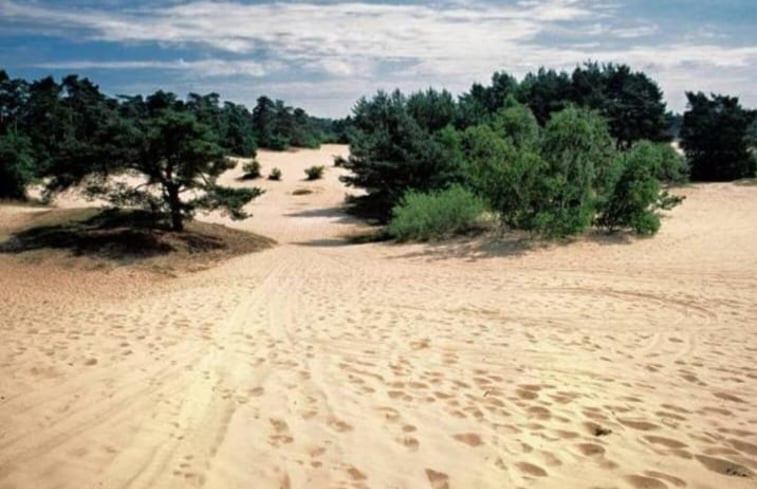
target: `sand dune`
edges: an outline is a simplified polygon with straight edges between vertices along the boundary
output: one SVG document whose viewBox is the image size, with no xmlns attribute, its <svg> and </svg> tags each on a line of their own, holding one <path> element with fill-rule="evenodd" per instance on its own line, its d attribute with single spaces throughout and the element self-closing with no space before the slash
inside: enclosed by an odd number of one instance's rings
<svg viewBox="0 0 757 489">
<path fill-rule="evenodd" d="M 107 274 L 34 266 L 0 254 L 0 488 L 567 488 L 753 488 L 757 483 L 757 332 L 757 188 L 732 184 L 696 185 L 682 190 L 688 200 L 667 217 L 657 238 L 628 242 L 590 237 L 564 246 L 533 247 L 477 241 L 442 245 L 340 245 L 339 237 L 362 227 L 337 210 L 347 190 L 338 183 L 339 169 L 329 168 L 324 181 L 302 182 L 304 166 L 330 163 L 330 155 L 346 151 L 334 146 L 315 151 L 259 155 L 266 175 L 273 165 L 284 171 L 284 182 L 257 181 L 269 191 L 250 207 L 255 218 L 231 224 L 277 239 L 279 247 L 233 259 L 213 269 L 169 280 L 153 280 L 121 268 Z M 18 214 L 0 207 L 0 225 Z M 311 195 L 293 196 L 295 188 L 315 189 Z"/>
</svg>

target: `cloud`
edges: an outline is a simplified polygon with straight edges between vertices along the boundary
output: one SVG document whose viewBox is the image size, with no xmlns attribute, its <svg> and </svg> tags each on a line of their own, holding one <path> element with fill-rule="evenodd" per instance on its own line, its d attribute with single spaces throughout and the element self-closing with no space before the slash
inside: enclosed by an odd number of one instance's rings
<svg viewBox="0 0 757 489">
<path fill-rule="evenodd" d="M 186 61 L 180 59 L 173 61 L 139 60 L 105 61 L 79 60 L 38 63 L 30 65 L 37 68 L 60 70 L 158 70 L 187 71 L 197 76 L 210 77 L 240 75 L 255 77 L 261 77 L 276 69 L 274 65 L 267 67 L 262 63 L 251 61 L 236 61 L 213 59 Z"/>
<path fill-rule="evenodd" d="M 673 29 L 681 19 L 643 18 L 640 13 L 625 16 L 621 0 L 521 0 L 516 2 L 441 0 L 434 3 L 310 2 L 261 2 L 250 4 L 236 0 L 139 3 L 131 7 L 60 7 L 48 1 L 23 3 L 15 0 L 0 0 L 0 18 L 10 25 L 81 41 L 112 43 L 116 46 L 157 46 L 164 51 L 197 52 L 202 59 L 181 61 L 50 61 L 36 66 L 53 69 L 160 69 L 219 81 L 224 77 L 252 77 L 275 89 L 303 82 L 314 95 L 314 86 L 344 82 L 344 86 L 364 89 L 366 94 L 379 87 L 444 86 L 453 90 L 469 86 L 472 81 L 486 81 L 494 70 L 506 70 L 520 76 L 543 65 L 564 70 L 588 60 L 621 62 L 649 72 L 660 82 L 674 108 L 681 109 L 682 81 L 690 72 L 690 89 L 716 86 L 757 103 L 757 88 L 743 81 L 757 74 L 757 44 L 752 36 L 740 45 L 710 24 L 705 35 L 693 35 L 694 29 Z M 240 82 L 230 95 L 248 92 Z M 354 100 L 344 100 L 339 109 L 345 111 Z"/>
</svg>

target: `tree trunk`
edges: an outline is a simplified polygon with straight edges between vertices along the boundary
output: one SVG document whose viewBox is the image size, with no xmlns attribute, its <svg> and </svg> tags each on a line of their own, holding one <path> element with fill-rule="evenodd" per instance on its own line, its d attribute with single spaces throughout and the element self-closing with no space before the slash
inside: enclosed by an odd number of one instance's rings
<svg viewBox="0 0 757 489">
<path fill-rule="evenodd" d="M 171 218 L 171 228 L 175 231 L 184 231 L 183 218 L 181 211 L 181 203 L 179 197 L 178 186 L 172 184 L 167 187 L 168 198 Z"/>
</svg>

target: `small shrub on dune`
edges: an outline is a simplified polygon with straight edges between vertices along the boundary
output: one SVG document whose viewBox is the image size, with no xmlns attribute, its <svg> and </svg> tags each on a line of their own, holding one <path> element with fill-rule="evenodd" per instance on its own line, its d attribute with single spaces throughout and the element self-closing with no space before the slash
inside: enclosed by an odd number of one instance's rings
<svg viewBox="0 0 757 489">
<path fill-rule="evenodd" d="M 244 172 L 242 178 L 247 180 L 248 179 L 255 179 L 261 177 L 261 167 L 260 163 L 256 160 L 252 160 L 245 163 L 242 168 Z"/>
<path fill-rule="evenodd" d="M 305 170 L 307 180 L 317 180 L 322 178 L 325 168 L 324 166 L 311 166 Z"/>
<path fill-rule="evenodd" d="M 273 168 L 268 177 L 269 180 L 278 181 L 280 181 L 282 177 L 282 171 L 278 168 Z"/>
<path fill-rule="evenodd" d="M 459 186 L 454 186 L 445 190 L 428 193 L 410 191 L 404 195 L 399 204 L 392 209 L 393 216 L 387 228 L 388 234 L 402 241 L 413 240 L 424 241 L 440 238 L 464 231 L 471 228 L 484 209 L 484 202 L 468 190 Z"/>
</svg>

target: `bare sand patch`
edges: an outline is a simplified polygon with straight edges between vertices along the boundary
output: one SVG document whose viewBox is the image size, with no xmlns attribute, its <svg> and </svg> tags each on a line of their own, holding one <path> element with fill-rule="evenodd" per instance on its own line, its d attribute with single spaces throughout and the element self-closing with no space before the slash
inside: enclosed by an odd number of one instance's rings
<svg viewBox="0 0 757 489">
<path fill-rule="evenodd" d="M 325 147 L 318 151 L 260 154 L 264 176 L 275 165 L 283 170 L 283 182 L 238 182 L 234 173 L 225 176 L 232 185 L 262 185 L 269 191 L 249 207 L 256 217 L 232 224 L 215 215 L 209 219 L 274 237 L 281 245 L 258 253 L 236 257 L 205 271 L 157 282 L 130 276 L 127 268 L 107 275 L 13 265 L 0 255 L 0 331 L 0 487 L 262 488 L 401 487 L 407 488 L 596 487 L 641 488 L 753 488 L 757 471 L 757 300 L 757 194 L 753 187 L 728 184 L 694 185 L 680 190 L 688 199 L 665 218 L 660 235 L 650 239 L 585 238 L 569 244 L 528 248 L 498 247 L 480 239 L 441 246 L 369 244 L 346 246 L 340 237 L 363 228 L 340 211 L 346 189 L 337 181 L 341 170 L 329 166 L 322 181 L 304 182 L 304 167 L 325 163 L 344 147 Z M 292 196 L 294 189 L 312 186 L 313 194 Z"/>
</svg>

